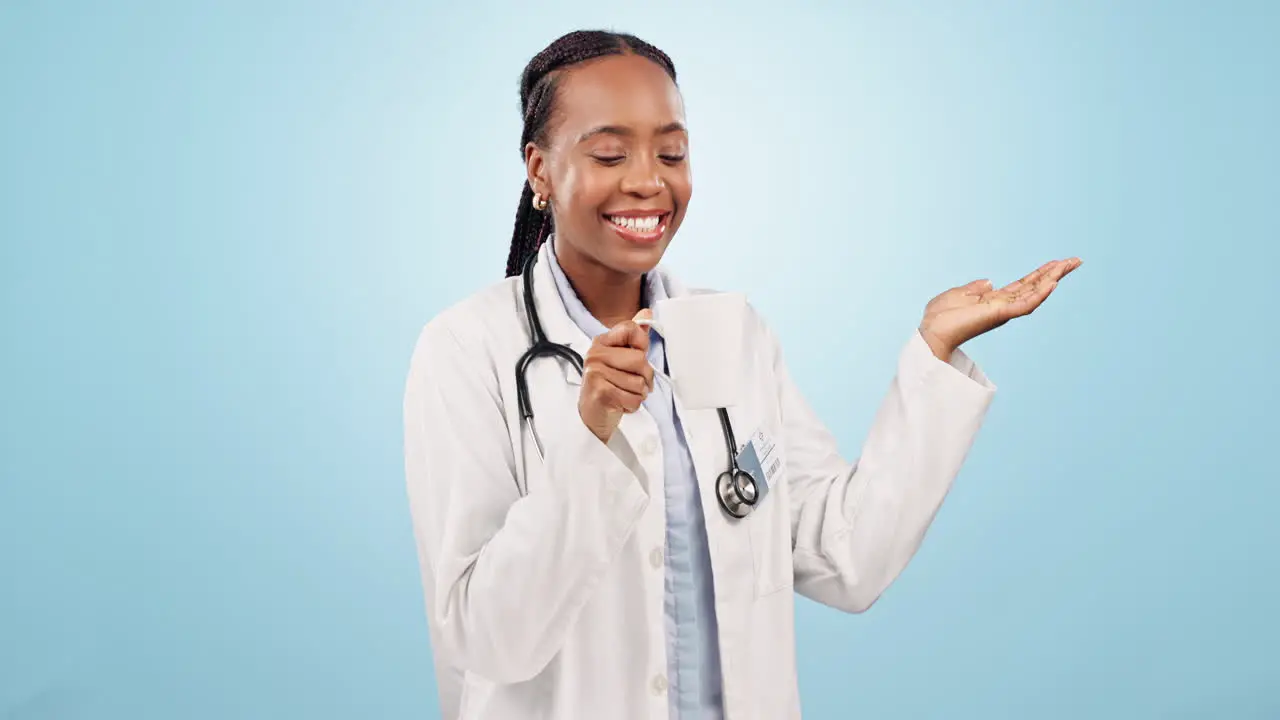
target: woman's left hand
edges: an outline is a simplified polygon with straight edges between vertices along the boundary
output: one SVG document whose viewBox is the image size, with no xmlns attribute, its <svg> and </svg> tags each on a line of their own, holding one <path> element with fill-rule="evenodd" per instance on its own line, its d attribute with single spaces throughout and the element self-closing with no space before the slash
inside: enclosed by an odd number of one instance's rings
<svg viewBox="0 0 1280 720">
<path fill-rule="evenodd" d="M 1060 279 L 1081 265 L 1079 257 L 1049 262 L 1019 280 L 999 289 L 994 289 L 988 280 L 976 280 L 964 286 L 951 289 L 935 297 L 927 306 L 919 329 L 922 336 L 939 359 L 948 363 L 956 348 L 972 338 L 999 327 L 1014 318 L 1030 314 L 1046 300 L 1056 287 Z"/>
</svg>

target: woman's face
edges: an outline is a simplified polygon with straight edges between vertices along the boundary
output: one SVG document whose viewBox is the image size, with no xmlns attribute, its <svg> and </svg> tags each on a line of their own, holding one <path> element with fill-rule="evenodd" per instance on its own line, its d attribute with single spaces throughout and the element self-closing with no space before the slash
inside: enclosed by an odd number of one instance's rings
<svg viewBox="0 0 1280 720">
<path fill-rule="evenodd" d="M 661 67 L 642 56 L 622 55 L 599 58 L 572 69 L 561 78 L 549 127 L 548 148 L 526 148 L 527 167 L 532 188 L 551 200 L 559 252 L 621 274 L 640 275 L 656 266 L 683 219 L 692 191 L 683 105 L 678 89 Z"/>
</svg>

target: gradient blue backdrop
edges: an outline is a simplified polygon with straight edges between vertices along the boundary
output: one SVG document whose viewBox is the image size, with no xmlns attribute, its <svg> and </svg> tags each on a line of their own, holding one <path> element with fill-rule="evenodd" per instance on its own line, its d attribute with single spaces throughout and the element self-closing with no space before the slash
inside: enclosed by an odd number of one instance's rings
<svg viewBox="0 0 1280 720">
<path fill-rule="evenodd" d="M 692 125 L 696 197 L 668 261 L 692 282 L 747 290 L 780 334 L 800 382 L 851 456 L 856 453 L 904 342 L 932 294 L 980 276 L 1004 283 L 1050 258 L 1079 254 L 1086 263 L 1037 314 L 972 343 L 970 350 L 1001 388 L 987 425 L 919 557 L 871 613 L 851 617 L 802 601 L 796 618 L 806 718 L 1256 718 L 1280 716 L 1280 609 L 1275 309 L 1280 151 L 1280 3 L 1002 2 L 641 4 L 330 2 L 34 2 L 0 1 L 0 388 L 0 718 L 437 718 L 438 710 L 402 473 L 400 400 L 408 357 L 419 327 L 443 307 L 501 277 L 521 179 L 516 77 L 528 58 L 558 34 L 578 26 L 626 28 L 658 44 L 676 59 Z"/>
</svg>

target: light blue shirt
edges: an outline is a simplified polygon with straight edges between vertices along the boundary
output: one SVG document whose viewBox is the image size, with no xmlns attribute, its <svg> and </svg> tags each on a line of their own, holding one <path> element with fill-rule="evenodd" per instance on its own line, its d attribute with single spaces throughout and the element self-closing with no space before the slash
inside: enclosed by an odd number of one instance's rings
<svg viewBox="0 0 1280 720">
<path fill-rule="evenodd" d="M 705 522 L 692 458 L 673 401 L 671 384 L 656 374 L 653 388 L 643 405 L 653 417 L 659 431 L 664 462 L 664 477 L 666 520 L 665 563 L 665 606 L 669 703 L 671 720 L 718 720 L 723 717 L 722 682 L 711 564 Z M 584 306 L 559 264 L 553 245 L 549 263 L 563 303 L 571 319 L 588 336 L 593 338 L 608 331 Z M 650 305 L 668 296 L 657 272 L 645 275 L 646 299 Z M 666 368 L 663 338 L 651 329 L 648 359 L 655 367 Z"/>
</svg>

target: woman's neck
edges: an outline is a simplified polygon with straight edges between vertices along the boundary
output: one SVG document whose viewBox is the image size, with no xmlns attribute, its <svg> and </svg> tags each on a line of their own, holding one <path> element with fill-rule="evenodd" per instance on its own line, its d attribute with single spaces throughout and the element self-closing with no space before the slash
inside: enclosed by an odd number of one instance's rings
<svg viewBox="0 0 1280 720">
<path fill-rule="evenodd" d="M 568 243 L 555 242 L 554 249 L 561 268 L 586 309 L 608 329 L 621 322 L 632 319 L 641 308 L 642 292 L 642 276 L 619 272 L 604 266 L 594 259 L 576 250 Z"/>
</svg>

